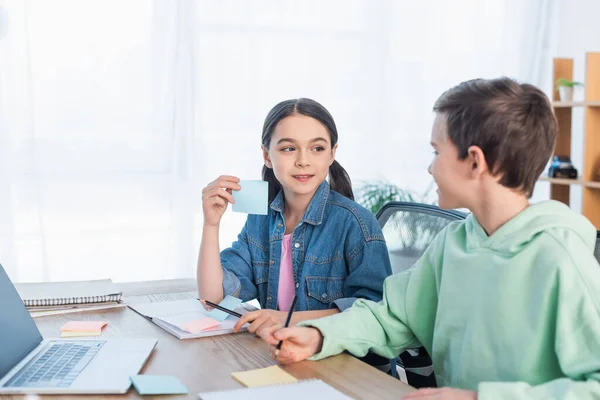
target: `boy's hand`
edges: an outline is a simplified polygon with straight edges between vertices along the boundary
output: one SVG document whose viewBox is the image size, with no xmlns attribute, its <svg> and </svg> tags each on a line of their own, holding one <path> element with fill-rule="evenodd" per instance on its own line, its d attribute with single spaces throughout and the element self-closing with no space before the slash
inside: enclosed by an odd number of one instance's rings
<svg viewBox="0 0 600 400">
<path fill-rule="evenodd" d="M 233 329 L 233 333 L 237 333 L 245 323 L 251 322 L 248 328 L 249 332 L 254 333 L 267 341 L 266 330 L 269 328 L 275 328 L 270 331 L 271 333 L 283 326 L 287 317 L 287 312 L 279 311 L 268 309 L 253 311 L 245 314 L 238 320 Z"/>
<path fill-rule="evenodd" d="M 232 194 L 232 190 L 240 190 L 239 178 L 231 176 L 221 176 L 203 189 L 202 194 L 202 202 L 204 218 L 204 224 L 211 227 L 217 227 L 229 203 L 235 203 Z"/>
<path fill-rule="evenodd" d="M 318 329 L 310 327 L 292 327 L 278 330 L 273 335 L 275 343 L 272 349 L 272 355 L 275 359 L 275 346 L 281 341 L 283 341 L 282 346 L 276 359 L 280 364 L 287 364 L 304 360 L 308 358 L 321 350 L 323 342 L 323 337 L 321 333 Z"/>
<path fill-rule="evenodd" d="M 413 399 L 424 400 L 477 400 L 477 392 L 473 391 L 469 391 L 446 387 L 442 388 L 430 388 L 420 389 L 403 397 L 402 400 L 409 400 Z"/>
</svg>

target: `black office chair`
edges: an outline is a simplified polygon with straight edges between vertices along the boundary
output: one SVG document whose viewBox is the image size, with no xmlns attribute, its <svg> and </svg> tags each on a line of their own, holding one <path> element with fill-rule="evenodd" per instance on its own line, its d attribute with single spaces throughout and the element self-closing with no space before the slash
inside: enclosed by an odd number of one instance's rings
<svg viewBox="0 0 600 400">
<path fill-rule="evenodd" d="M 443 210 L 433 205 L 405 202 L 389 202 L 383 206 L 377 214 L 377 218 L 382 229 L 388 249 L 393 273 L 398 273 L 410 268 L 420 257 L 439 232 L 452 221 L 465 219 L 467 214 L 453 210 Z M 436 383 L 431 358 L 422 346 L 421 348 L 404 351 L 397 359 L 392 360 L 391 371 L 392 375 L 397 377 L 396 365 L 400 367 L 405 371 L 407 380 L 410 385 L 416 387 L 436 387 Z"/>
</svg>

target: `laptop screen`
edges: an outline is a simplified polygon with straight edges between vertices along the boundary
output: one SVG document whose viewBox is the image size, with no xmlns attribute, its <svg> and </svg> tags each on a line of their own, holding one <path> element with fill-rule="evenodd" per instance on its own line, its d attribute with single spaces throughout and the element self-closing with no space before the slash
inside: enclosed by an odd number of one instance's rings
<svg viewBox="0 0 600 400">
<path fill-rule="evenodd" d="M 0 264 L 0 305 L 3 305 L 0 309 L 0 378 L 4 377 L 7 373 L 43 340 L 41 335 L 33 319 L 28 312 L 16 290 L 3 268 Z"/>
</svg>

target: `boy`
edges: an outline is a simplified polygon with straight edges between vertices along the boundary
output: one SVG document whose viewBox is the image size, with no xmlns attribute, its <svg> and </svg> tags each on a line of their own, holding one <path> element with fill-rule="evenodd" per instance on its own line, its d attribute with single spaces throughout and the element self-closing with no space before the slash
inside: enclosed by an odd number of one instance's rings
<svg viewBox="0 0 600 400">
<path fill-rule="evenodd" d="M 383 300 L 378 303 L 360 300 L 344 313 L 318 320 L 309 321 L 262 336 L 272 345 L 284 340 L 278 360 L 285 364 L 309 358 L 319 359 L 346 351 L 361 357 L 370 350 L 387 357 L 395 357 L 403 350 L 423 345 L 432 356 L 439 389 L 422 389 L 405 397 L 428 399 L 600 399 L 600 267 L 593 255 L 596 232 L 590 222 L 561 203 L 550 201 L 530 205 L 529 201 L 535 184 L 552 153 L 557 134 L 557 125 L 549 101 L 538 88 L 506 78 L 491 80 L 475 80 L 464 82 L 443 94 L 434 105 L 436 116 L 431 135 L 435 156 L 429 169 L 438 187 L 440 208 L 467 208 L 473 212 L 465 221 L 451 223 L 434 241 L 412 269 L 385 279 Z"/>
</svg>

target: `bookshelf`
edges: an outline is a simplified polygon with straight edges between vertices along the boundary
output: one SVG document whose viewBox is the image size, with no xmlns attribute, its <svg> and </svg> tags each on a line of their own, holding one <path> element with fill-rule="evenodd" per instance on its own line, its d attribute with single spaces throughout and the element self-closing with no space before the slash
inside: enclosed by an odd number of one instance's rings
<svg viewBox="0 0 600 400">
<path fill-rule="evenodd" d="M 554 155 L 571 155 L 571 142 L 572 112 L 575 107 L 584 107 L 584 120 L 583 148 L 584 154 L 582 166 L 575 165 L 579 173 L 578 179 L 557 179 L 544 176 L 540 177 L 540 181 L 546 181 L 550 183 L 550 194 L 551 198 L 570 205 L 570 188 L 574 185 L 582 186 L 582 214 L 586 217 L 600 230 L 600 182 L 596 176 L 600 166 L 600 52 L 587 52 L 586 56 L 585 77 L 584 84 L 585 96 L 583 101 L 561 102 L 555 82 L 561 77 L 573 80 L 573 58 L 555 58 L 553 67 L 553 107 L 558 123 L 559 132 Z"/>
</svg>

